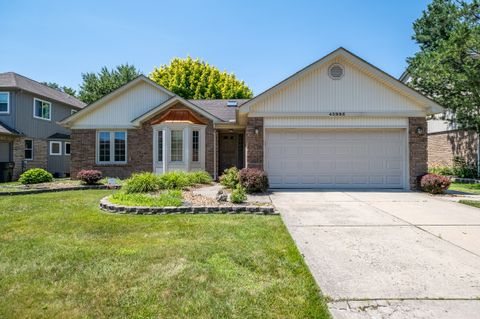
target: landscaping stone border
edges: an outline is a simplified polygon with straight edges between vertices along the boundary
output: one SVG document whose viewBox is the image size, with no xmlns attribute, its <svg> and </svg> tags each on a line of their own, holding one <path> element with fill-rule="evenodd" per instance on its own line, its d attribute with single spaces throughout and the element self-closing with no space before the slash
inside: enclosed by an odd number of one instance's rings
<svg viewBox="0 0 480 319">
<path fill-rule="evenodd" d="M 270 215 L 278 215 L 278 213 L 273 206 L 256 206 L 252 205 L 224 206 L 189 206 L 167 207 L 157 207 L 135 206 L 128 206 L 113 204 L 108 200 L 109 196 L 103 197 L 100 202 L 100 208 L 105 211 L 122 214 L 136 214 L 143 215 L 166 214 L 226 214 L 224 213 L 233 214 L 238 214 L 242 213 L 247 214 Z"/>
<path fill-rule="evenodd" d="M 69 191 L 83 190 L 100 189 L 116 189 L 120 187 L 113 187 L 106 185 L 86 185 L 84 186 L 66 187 L 51 189 L 35 189 L 22 191 L 12 192 L 0 192 L 0 196 L 7 196 L 35 194 L 54 192 Z"/>
</svg>

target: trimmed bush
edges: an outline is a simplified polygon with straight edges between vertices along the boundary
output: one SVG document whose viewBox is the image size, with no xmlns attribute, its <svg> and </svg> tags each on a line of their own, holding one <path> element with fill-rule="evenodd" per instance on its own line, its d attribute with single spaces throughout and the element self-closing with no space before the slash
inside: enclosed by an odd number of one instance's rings
<svg viewBox="0 0 480 319">
<path fill-rule="evenodd" d="M 26 171 L 22 174 L 21 175 L 19 179 L 19 182 L 23 184 L 36 184 L 41 183 L 52 182 L 53 180 L 53 175 L 45 170 L 40 168 L 34 168 Z"/>
<path fill-rule="evenodd" d="M 244 202 L 247 198 L 246 192 L 244 188 L 239 184 L 237 184 L 236 188 L 232 191 L 230 197 L 230 201 L 233 203 L 240 203 Z"/>
<path fill-rule="evenodd" d="M 158 191 L 162 187 L 158 176 L 153 173 L 146 172 L 144 173 L 137 173 L 133 174 L 130 178 L 126 180 L 121 189 L 127 194 L 132 193 L 146 193 Z"/>
<path fill-rule="evenodd" d="M 240 185 L 244 187 L 247 193 L 264 192 L 268 190 L 269 185 L 268 178 L 265 172 L 262 170 L 254 168 L 245 168 L 241 170 L 240 169 L 239 174 L 238 173 Z"/>
<path fill-rule="evenodd" d="M 239 172 L 237 168 L 236 167 L 232 167 L 230 168 L 225 170 L 223 175 L 222 176 L 221 175 L 219 180 L 221 185 L 222 185 L 230 189 L 235 189 L 237 185 L 238 183 L 239 185 L 239 178 L 238 174 Z"/>
<path fill-rule="evenodd" d="M 451 183 L 450 179 L 446 177 L 438 175 L 432 174 L 427 174 L 422 177 L 421 176 L 420 185 L 422 190 L 426 192 L 428 192 L 432 194 L 441 194 L 445 192 L 449 187 Z"/>
<path fill-rule="evenodd" d="M 77 175 L 77 179 L 81 180 L 84 184 L 89 185 L 94 185 L 98 183 L 102 178 L 102 174 L 101 171 L 97 170 L 81 170 Z"/>
</svg>

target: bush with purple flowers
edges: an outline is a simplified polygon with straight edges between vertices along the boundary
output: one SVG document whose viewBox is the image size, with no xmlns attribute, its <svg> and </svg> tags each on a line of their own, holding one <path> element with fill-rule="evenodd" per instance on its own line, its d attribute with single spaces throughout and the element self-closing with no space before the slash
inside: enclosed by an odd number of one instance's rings
<svg viewBox="0 0 480 319">
<path fill-rule="evenodd" d="M 421 189 L 426 192 L 428 192 L 432 194 L 441 194 L 445 192 L 449 187 L 451 183 L 451 180 L 447 177 L 434 174 L 427 174 L 423 176 L 422 175 L 420 182 Z"/>
<path fill-rule="evenodd" d="M 254 168 L 245 168 L 241 170 L 238 173 L 240 185 L 245 188 L 247 193 L 264 192 L 268 190 L 269 186 L 268 178 L 265 172 L 262 170 Z"/>
<path fill-rule="evenodd" d="M 77 178 L 87 185 L 94 185 L 98 183 L 102 178 L 102 174 L 101 171 L 97 170 L 82 170 L 77 174 Z"/>
</svg>

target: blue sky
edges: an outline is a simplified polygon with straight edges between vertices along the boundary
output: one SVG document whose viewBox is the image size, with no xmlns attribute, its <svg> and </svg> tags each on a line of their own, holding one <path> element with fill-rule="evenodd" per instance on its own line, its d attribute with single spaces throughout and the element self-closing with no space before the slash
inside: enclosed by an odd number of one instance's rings
<svg viewBox="0 0 480 319">
<path fill-rule="evenodd" d="M 103 66 L 113 67 L 126 62 L 136 65 L 146 76 L 156 66 L 167 63 L 174 57 L 199 57 L 223 70 L 235 73 L 237 77 L 244 80 L 258 94 L 305 66 L 340 46 L 344 47 L 397 78 L 406 67 L 406 58 L 417 52 L 417 45 L 411 40 L 413 21 L 419 17 L 430 1 L 418 0 L 387 1 L 383 0 L 278 1 L 188 1 L 99 1 L 86 0 L 76 1 L 0 0 L 0 29 L 2 33 L 2 49 L 0 53 L 0 72 L 14 71 L 40 81 L 51 81 L 78 89 L 82 72 L 97 72 Z"/>
</svg>

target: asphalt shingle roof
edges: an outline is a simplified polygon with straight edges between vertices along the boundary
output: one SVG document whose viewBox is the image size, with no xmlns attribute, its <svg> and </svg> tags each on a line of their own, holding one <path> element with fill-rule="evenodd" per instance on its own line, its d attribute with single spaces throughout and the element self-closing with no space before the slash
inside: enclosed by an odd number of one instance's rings
<svg viewBox="0 0 480 319">
<path fill-rule="evenodd" d="M 248 99 L 214 99 L 212 100 L 188 100 L 192 103 L 208 112 L 226 122 L 236 122 L 236 111 L 240 106 L 248 101 Z M 237 101 L 237 106 L 235 107 L 231 106 L 227 106 L 228 101 Z"/>
<path fill-rule="evenodd" d="M 0 121 L 0 134 L 15 135 L 20 135 L 21 133 L 14 129 L 9 127 L 9 126 Z"/>
<path fill-rule="evenodd" d="M 54 133 L 54 134 L 48 137 L 48 139 L 70 139 L 70 135 L 61 133 Z"/>
<path fill-rule="evenodd" d="M 13 72 L 7 72 L 5 73 L 0 73 L 0 89 L 5 88 L 15 88 L 20 89 L 52 99 L 65 104 L 79 108 L 82 108 L 86 106 L 86 104 L 79 100 L 63 92 L 58 91 L 38 82 Z"/>
</svg>

